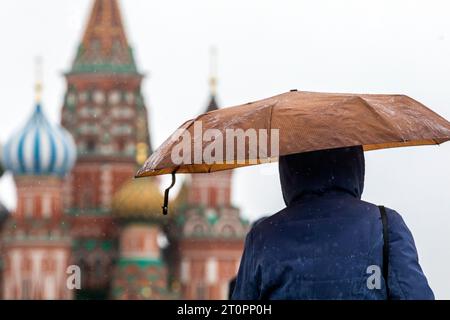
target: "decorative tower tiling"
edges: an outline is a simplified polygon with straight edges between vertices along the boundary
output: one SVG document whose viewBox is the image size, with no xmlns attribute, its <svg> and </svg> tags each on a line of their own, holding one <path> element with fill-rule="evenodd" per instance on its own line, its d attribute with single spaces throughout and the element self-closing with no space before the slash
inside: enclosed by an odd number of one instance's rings
<svg viewBox="0 0 450 320">
<path fill-rule="evenodd" d="M 0 235 L 0 284 L 3 298 L 16 299 L 90 299 L 165 299 L 176 298 L 221 299 L 227 297 L 228 283 L 236 274 L 248 225 L 230 201 L 232 172 L 219 172 L 208 175 L 192 175 L 170 206 L 171 212 L 166 218 L 161 215 L 162 196 L 155 179 L 132 180 L 138 166 L 144 162 L 151 151 L 148 131 L 147 112 L 141 92 L 142 75 L 137 67 L 125 34 L 117 0 L 93 0 L 92 12 L 71 68 L 66 74 L 67 88 L 64 97 L 61 122 L 67 131 L 48 122 L 39 102 L 28 124 L 3 146 L 2 163 L 5 169 L 13 173 L 18 195 L 17 209 L 10 214 L 0 205 L 0 223 L 3 218 L 3 231 Z M 66 285 L 66 267 L 75 264 L 81 268 L 81 290 L 69 291 Z M 212 59 L 211 94 L 206 112 L 217 110 L 215 59 Z"/>
<path fill-rule="evenodd" d="M 183 194 L 186 201 L 177 217 L 179 232 L 177 238 L 177 243 L 179 255 L 178 268 L 178 278 L 181 284 L 183 299 L 226 299 L 228 295 L 229 283 L 236 275 L 243 249 L 244 240 L 249 227 L 247 221 L 241 218 L 239 210 L 231 204 L 231 193 L 232 171 L 222 171 L 208 174 L 193 174 L 187 182 L 187 187 L 183 186 L 183 191 L 187 189 L 187 196 Z M 215 56 L 213 54 L 212 73 L 210 80 L 210 101 L 205 112 L 212 112 L 218 109 L 216 94 Z"/>
<path fill-rule="evenodd" d="M 5 223 L 2 234 L 3 258 L 3 299 L 72 299 L 72 291 L 67 288 L 66 282 L 67 278 L 66 269 L 70 265 L 71 247 L 71 241 L 68 222 L 64 215 L 62 203 L 62 191 L 63 177 L 69 172 L 75 162 L 75 144 L 69 133 L 61 127 L 52 125 L 47 119 L 38 100 L 31 117 L 26 124 L 20 131 L 13 135 L 3 148 L 2 161 L 6 169 L 13 173 L 17 189 L 17 208 Z M 36 90 L 40 92 L 40 84 Z"/>
<path fill-rule="evenodd" d="M 135 180 L 126 184 L 114 197 L 113 204 L 113 216 L 118 220 L 121 227 L 120 238 L 120 252 L 112 281 L 112 298 L 124 300 L 165 299 L 172 299 L 178 297 L 177 293 L 170 290 L 168 279 L 168 269 L 162 251 L 166 241 L 163 231 L 163 225 L 168 222 L 168 217 L 161 215 L 161 205 L 163 198 L 154 178 Z"/>
<path fill-rule="evenodd" d="M 112 276 L 113 264 L 117 256 L 118 227 L 111 215 L 111 205 L 114 193 L 126 182 L 134 176 L 137 164 L 143 163 L 150 152 L 150 146 L 147 119 L 147 111 L 141 91 L 143 75 L 139 73 L 130 47 L 127 40 L 117 0 L 95 0 L 86 29 L 70 71 L 66 74 L 67 88 L 62 113 L 62 124 L 75 138 L 78 156 L 76 164 L 67 181 L 65 188 L 65 206 L 73 220 L 72 234 L 75 239 L 74 248 L 74 263 L 83 268 L 82 288 L 79 298 L 106 298 L 109 291 L 109 283 Z"/>
</svg>

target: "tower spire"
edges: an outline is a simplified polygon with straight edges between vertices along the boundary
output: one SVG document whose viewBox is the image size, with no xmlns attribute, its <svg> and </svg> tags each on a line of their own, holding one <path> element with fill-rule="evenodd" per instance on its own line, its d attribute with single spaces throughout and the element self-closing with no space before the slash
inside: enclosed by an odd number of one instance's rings
<svg viewBox="0 0 450 320">
<path fill-rule="evenodd" d="M 215 47 L 211 47 L 210 50 L 210 80 L 209 78 L 210 84 L 210 92 L 212 96 L 216 96 L 217 84 L 217 48 Z"/>
<path fill-rule="evenodd" d="M 131 49 L 129 46 L 125 31 L 119 6 L 118 0 L 94 0 L 94 2 L 88 22 L 72 68 L 72 73 L 104 72 L 125 73 L 137 73 L 136 67 Z"/>
<path fill-rule="evenodd" d="M 217 100 L 216 102 L 217 86 L 217 76 L 218 62 L 217 55 L 218 57 L 217 48 L 213 46 L 210 49 L 210 74 L 209 78 L 210 94 L 210 101 L 206 110 L 206 112 L 212 111 L 218 109 Z"/>
<path fill-rule="evenodd" d="M 41 104 L 42 96 L 42 91 L 43 87 L 42 84 L 43 80 L 42 59 L 39 55 L 35 60 L 35 85 L 34 89 L 35 93 L 35 102 L 38 106 L 39 105 Z"/>
</svg>

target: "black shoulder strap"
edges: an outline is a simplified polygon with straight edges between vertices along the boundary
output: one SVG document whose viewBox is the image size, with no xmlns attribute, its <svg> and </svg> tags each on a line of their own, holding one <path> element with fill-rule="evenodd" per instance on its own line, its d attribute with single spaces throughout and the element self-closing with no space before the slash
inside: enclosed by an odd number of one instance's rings
<svg viewBox="0 0 450 320">
<path fill-rule="evenodd" d="M 383 249 L 383 266 L 382 273 L 383 271 L 383 276 L 385 280 L 387 296 L 389 297 L 388 275 L 389 273 L 389 243 L 388 224 L 388 220 L 385 207 L 383 206 L 379 206 L 380 214 L 383 227 L 383 242 L 384 240 Z"/>
</svg>

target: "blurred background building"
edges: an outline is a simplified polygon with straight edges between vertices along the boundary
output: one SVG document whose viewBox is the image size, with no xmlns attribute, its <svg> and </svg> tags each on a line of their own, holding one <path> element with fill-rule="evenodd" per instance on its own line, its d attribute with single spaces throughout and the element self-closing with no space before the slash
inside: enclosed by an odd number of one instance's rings
<svg viewBox="0 0 450 320">
<path fill-rule="evenodd" d="M 61 113 L 61 127 L 50 123 L 46 118 L 39 96 L 29 122 L 4 145 L 2 156 L 3 167 L 13 173 L 18 195 L 17 209 L 11 215 L 0 203 L 0 222 L 2 229 L 0 246 L 1 272 L 0 280 L 2 297 L 8 299 L 166 299 L 176 298 L 197 299 L 226 299 L 229 281 L 236 275 L 249 223 L 241 218 L 239 210 L 231 204 L 231 172 L 221 172 L 208 175 L 194 175 L 185 180 L 168 216 L 161 216 L 162 197 L 158 178 L 133 180 L 133 175 L 152 151 L 150 140 L 147 109 L 141 91 L 143 76 L 139 71 L 125 33 L 118 0 L 95 0 L 86 28 L 71 68 L 65 75 L 67 86 Z M 66 270 L 69 265 L 78 265 L 81 270 L 81 290 L 68 290 L 66 284 L 67 275 Z M 214 70 L 211 75 L 210 102 L 205 111 L 212 112 L 218 108 L 216 97 L 216 76 Z M 42 89 L 38 81 L 37 94 Z"/>
</svg>

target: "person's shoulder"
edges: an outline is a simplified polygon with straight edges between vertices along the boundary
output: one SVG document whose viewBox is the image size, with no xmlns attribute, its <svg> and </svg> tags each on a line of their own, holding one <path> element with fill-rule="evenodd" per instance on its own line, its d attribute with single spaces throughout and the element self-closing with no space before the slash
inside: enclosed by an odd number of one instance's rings
<svg viewBox="0 0 450 320">
<path fill-rule="evenodd" d="M 388 224 L 392 227 L 400 227 L 405 225 L 405 223 L 401 214 L 396 210 L 387 206 L 381 205 L 376 205 L 368 202 L 362 201 L 365 203 L 372 206 L 376 209 L 376 213 L 380 216 L 380 208 L 381 206 L 385 208 L 386 216 L 387 214 Z"/>
<path fill-rule="evenodd" d="M 276 227 L 282 223 L 286 220 L 287 214 L 287 208 L 285 208 L 272 215 L 261 218 L 255 221 L 252 226 L 249 233 L 252 237 L 256 237 L 259 235 L 264 234 L 266 238 L 273 232 L 275 232 Z"/>
<path fill-rule="evenodd" d="M 388 220 L 388 223 L 392 230 L 393 229 L 395 228 L 399 230 L 406 229 L 407 229 L 407 226 L 405 221 L 402 216 L 398 211 L 388 207 L 386 207 L 386 212 Z"/>
<path fill-rule="evenodd" d="M 402 219 L 402 217 L 400 213 L 398 211 L 387 206 L 381 205 L 373 205 L 376 206 L 379 212 L 380 208 L 380 207 L 384 207 L 385 210 L 388 217 L 389 218 L 398 219 Z"/>
<path fill-rule="evenodd" d="M 385 206 L 382 204 L 376 204 L 362 200 L 360 200 L 361 205 L 368 211 L 369 211 L 375 214 L 380 215 L 380 211 L 381 207 L 384 207 L 388 218 L 391 217 L 396 219 L 401 218 L 401 216 L 396 210 L 389 207 Z"/>
</svg>

